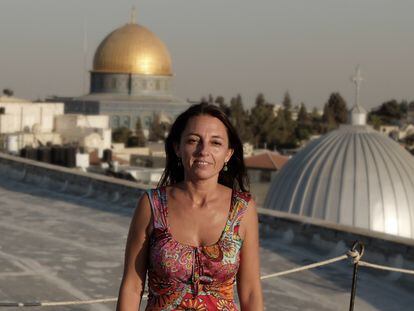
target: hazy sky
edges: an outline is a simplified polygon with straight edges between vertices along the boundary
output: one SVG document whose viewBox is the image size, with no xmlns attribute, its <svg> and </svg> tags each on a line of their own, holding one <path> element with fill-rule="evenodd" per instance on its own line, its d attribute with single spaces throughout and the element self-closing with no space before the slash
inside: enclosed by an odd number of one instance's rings
<svg viewBox="0 0 414 311">
<path fill-rule="evenodd" d="M 304 102 L 309 107 L 322 106 L 332 91 L 339 91 L 349 103 L 353 104 L 353 87 L 349 79 L 358 63 L 366 80 L 362 87 L 361 102 L 367 109 L 392 98 L 414 100 L 414 24 L 412 16 L 414 11 L 414 0 L 211 0 L 207 1 L 191 0 L 70 0 L 0 0 L 0 88 L 11 87 L 17 97 L 32 98 L 59 95 L 77 96 L 83 94 L 82 76 L 85 71 L 83 47 L 84 23 L 86 19 L 88 44 L 87 70 L 91 69 L 94 51 L 102 39 L 110 32 L 128 22 L 132 4 L 137 7 L 137 21 L 150 29 L 164 41 L 170 52 L 173 63 L 175 93 L 182 98 L 198 99 L 210 93 L 228 98 L 241 92 L 247 107 L 251 105 L 257 93 L 263 92 L 268 102 L 277 103 L 281 101 L 286 90 L 290 91 L 294 103 Z"/>
</svg>

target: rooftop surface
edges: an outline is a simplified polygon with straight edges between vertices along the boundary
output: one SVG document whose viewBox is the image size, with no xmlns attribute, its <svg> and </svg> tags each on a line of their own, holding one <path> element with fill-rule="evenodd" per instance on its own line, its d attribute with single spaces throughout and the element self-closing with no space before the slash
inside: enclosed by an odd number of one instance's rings
<svg viewBox="0 0 414 311">
<path fill-rule="evenodd" d="M 245 164 L 247 168 L 256 169 L 279 170 L 288 162 L 289 158 L 288 156 L 283 156 L 276 152 L 269 151 L 265 151 L 265 152 L 245 158 Z"/>
<path fill-rule="evenodd" d="M 110 202 L 104 203 L 88 198 L 50 191 L 46 189 L 0 178 L 0 302 L 61 301 L 83 300 L 116 297 L 122 273 L 124 247 L 130 219 L 133 211 Z M 352 273 L 352 267 L 349 261 L 342 261 L 326 267 L 282 277 L 263 280 L 263 288 L 266 310 L 348 310 Z M 366 270 L 361 268 L 359 279 L 355 310 L 359 311 L 376 310 L 411 310 L 414 303 L 413 289 L 387 273 Z M 277 237 L 261 238 L 261 253 L 262 275 L 280 271 L 322 260 L 342 254 L 334 251 L 327 253 L 316 249 L 308 244 L 292 244 L 282 238 L 278 238 Z M 105 304 L 81 305 L 66 307 L 41 307 L 23 308 L 33 310 L 115 310 L 115 302 Z M 22 308 L 0 308 L 2 310 L 21 310 Z"/>
</svg>

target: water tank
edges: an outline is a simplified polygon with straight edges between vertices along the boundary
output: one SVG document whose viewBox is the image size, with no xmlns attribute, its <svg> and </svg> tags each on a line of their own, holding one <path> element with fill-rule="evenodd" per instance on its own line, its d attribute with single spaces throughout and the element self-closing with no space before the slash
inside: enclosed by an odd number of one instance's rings
<svg viewBox="0 0 414 311">
<path fill-rule="evenodd" d="M 18 136 L 12 135 L 11 135 L 7 137 L 7 151 L 11 153 L 17 154 L 19 150 L 18 145 Z"/>
<path fill-rule="evenodd" d="M 39 147 L 37 150 L 37 160 L 43 162 L 47 163 L 51 163 L 51 148 L 47 147 Z"/>
<path fill-rule="evenodd" d="M 37 160 L 37 149 L 31 147 L 27 147 L 26 150 L 26 158 L 33 160 Z"/>
<path fill-rule="evenodd" d="M 64 147 L 64 163 L 63 165 L 70 168 L 76 167 L 76 154 L 77 148 L 73 146 L 66 146 L 68 147 Z"/>
<path fill-rule="evenodd" d="M 64 161 L 64 151 L 62 147 L 58 145 L 53 145 L 51 149 L 51 163 L 57 165 L 63 165 Z"/>
<path fill-rule="evenodd" d="M 110 149 L 105 149 L 103 153 L 103 160 L 104 162 L 108 162 L 108 164 L 111 160 L 112 162 L 112 150 Z"/>
</svg>

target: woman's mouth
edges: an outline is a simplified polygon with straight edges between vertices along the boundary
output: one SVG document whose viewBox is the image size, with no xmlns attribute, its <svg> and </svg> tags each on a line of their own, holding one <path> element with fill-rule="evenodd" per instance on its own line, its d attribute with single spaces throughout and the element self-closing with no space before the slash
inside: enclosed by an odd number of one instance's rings
<svg viewBox="0 0 414 311">
<path fill-rule="evenodd" d="M 194 164 L 198 166 L 206 166 L 210 164 L 209 162 L 201 160 L 198 160 L 194 161 Z"/>
</svg>

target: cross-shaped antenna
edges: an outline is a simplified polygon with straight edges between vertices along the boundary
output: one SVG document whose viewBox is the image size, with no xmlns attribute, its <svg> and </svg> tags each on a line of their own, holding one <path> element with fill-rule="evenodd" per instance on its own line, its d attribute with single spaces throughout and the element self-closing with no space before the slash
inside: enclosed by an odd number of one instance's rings
<svg viewBox="0 0 414 311">
<path fill-rule="evenodd" d="M 356 90 L 355 95 L 355 105 L 358 106 L 359 106 L 359 98 L 360 86 L 362 82 L 364 80 L 361 74 L 360 68 L 359 64 L 356 68 L 355 74 L 351 79 L 351 80 L 355 85 Z"/>
</svg>

